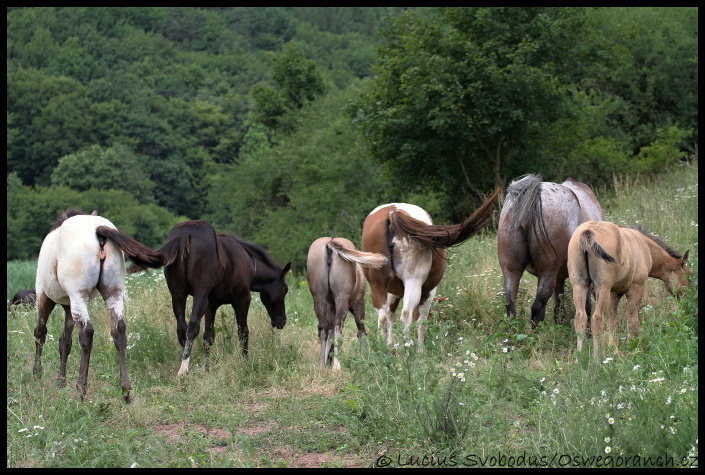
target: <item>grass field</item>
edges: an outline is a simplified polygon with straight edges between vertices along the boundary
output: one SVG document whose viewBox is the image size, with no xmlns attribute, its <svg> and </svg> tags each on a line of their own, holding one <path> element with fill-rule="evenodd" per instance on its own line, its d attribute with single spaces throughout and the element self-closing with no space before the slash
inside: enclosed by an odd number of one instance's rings
<svg viewBox="0 0 705 475">
<path fill-rule="evenodd" d="M 66 373 L 70 383 L 63 389 L 57 388 L 58 341 L 63 325 L 62 311 L 55 310 L 49 324 L 42 379 L 33 377 L 35 310 L 18 307 L 7 313 L 7 467 L 246 467 L 505 466 L 596 467 L 689 466 L 698 462 L 698 335 L 697 277 L 698 251 L 698 161 L 653 178 L 617 179 L 609 187 L 596 190 L 608 220 L 627 225 L 642 224 L 681 253 L 689 249 L 694 287 L 680 302 L 669 296 L 661 282 L 650 279 L 641 310 L 643 322 L 639 338 L 620 341 L 620 351 L 595 364 L 588 350 L 576 355 L 571 302 L 566 323 L 554 323 L 551 302 L 546 321 L 534 333 L 528 321 L 537 279 L 527 274 L 522 279 L 517 320 L 505 317 L 501 275 L 497 262 L 495 233 L 487 231 L 450 252 L 450 266 L 437 294 L 449 298 L 433 306 L 424 352 L 398 335 L 392 352 L 380 338 L 372 305 L 367 307 L 367 349 L 358 346 L 352 317 L 346 321 L 341 372 L 318 370 L 317 322 L 304 276 L 289 275 L 286 328 L 274 331 L 256 293 L 250 313 L 250 358 L 241 358 L 232 308 L 220 307 L 209 374 L 204 371 L 201 338 L 193 348 L 190 372 L 181 379 L 176 376 L 181 357 L 169 295 L 161 270 L 127 277 L 128 370 L 133 386 L 133 403 L 125 406 L 120 395 L 116 352 L 109 333 L 109 315 L 100 298 L 90 304 L 95 333 L 86 398 L 82 403 L 75 388 L 80 352 L 76 337 Z M 22 288 L 33 288 L 35 262 L 7 262 L 7 297 Z"/>
</svg>

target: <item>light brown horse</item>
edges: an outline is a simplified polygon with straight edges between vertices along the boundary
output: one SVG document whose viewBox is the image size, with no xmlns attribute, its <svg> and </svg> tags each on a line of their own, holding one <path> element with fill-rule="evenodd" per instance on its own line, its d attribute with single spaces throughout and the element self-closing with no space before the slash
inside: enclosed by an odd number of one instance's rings
<svg viewBox="0 0 705 475">
<path fill-rule="evenodd" d="M 562 304 L 565 282 L 568 276 L 566 264 L 568 243 L 574 231 L 580 223 L 590 220 L 603 220 L 602 208 L 595 195 L 587 185 L 569 178 L 561 184 L 542 181 L 539 175 L 529 174 L 512 181 L 507 189 L 506 199 L 500 214 L 497 236 L 499 263 L 503 273 L 507 315 L 516 317 L 516 302 L 520 280 L 525 270 L 538 278 L 536 296 L 531 309 L 531 323 L 534 328 L 544 319 L 547 304 L 552 295 L 555 299 L 554 320 L 558 318 Z M 591 305 L 588 298 L 586 305 Z"/>
<path fill-rule="evenodd" d="M 591 319 L 594 357 L 598 361 L 603 318 L 604 313 L 608 313 L 608 343 L 616 348 L 615 334 L 618 303 L 625 294 L 628 302 L 627 326 L 629 338 L 636 336 L 639 326 L 639 306 L 644 293 L 647 276 L 662 280 L 670 294 L 674 294 L 670 281 L 671 274 L 676 274 L 679 285 L 675 293 L 690 285 L 686 277 L 691 273 L 687 264 L 688 250 L 683 256 L 665 244 L 659 239 L 640 228 L 621 227 L 606 221 L 588 221 L 578 227 L 571 238 L 568 248 L 568 270 L 573 289 L 573 296 L 576 312 L 574 325 L 577 336 L 577 349 L 581 350 L 585 334 L 587 319 L 585 303 L 593 284 L 596 299 L 595 310 Z"/>
<path fill-rule="evenodd" d="M 403 298 L 402 320 L 404 327 L 404 335 L 408 336 L 410 325 L 415 322 L 423 323 L 427 318 L 436 289 L 442 278 L 447 267 L 447 248 L 464 242 L 488 224 L 493 212 L 493 205 L 502 190 L 497 189 L 472 215 L 460 224 L 450 225 L 434 225 L 429 214 L 420 207 L 405 203 L 394 203 L 382 205 L 374 209 L 364 221 L 362 236 L 362 250 L 381 254 L 387 257 L 388 263 L 378 269 L 362 269 L 371 287 L 372 303 L 378 314 L 378 318 L 381 334 L 387 337 L 387 343 L 392 345 L 393 339 L 392 327 L 399 300 Z M 418 340 L 422 345 L 426 331 L 421 323 L 418 328 Z"/>
<path fill-rule="evenodd" d="M 335 370 L 341 369 L 338 357 L 338 347 L 333 341 L 341 342 L 344 324 L 348 310 L 354 315 L 358 331 L 357 337 L 360 342 L 366 332 L 363 322 L 365 311 L 365 280 L 362 267 L 379 268 L 387 262 L 387 258 L 383 255 L 358 251 L 350 240 L 343 238 L 321 237 L 314 241 L 309 249 L 307 264 L 307 277 L 309 289 L 314 301 L 314 309 L 318 319 L 318 332 L 320 347 L 320 368 L 324 370 L 328 364 Z"/>
</svg>

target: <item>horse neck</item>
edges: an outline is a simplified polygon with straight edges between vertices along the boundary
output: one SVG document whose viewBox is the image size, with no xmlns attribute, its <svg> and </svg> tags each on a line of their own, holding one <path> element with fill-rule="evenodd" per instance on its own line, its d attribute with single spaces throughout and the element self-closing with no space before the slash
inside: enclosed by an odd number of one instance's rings
<svg viewBox="0 0 705 475">
<path fill-rule="evenodd" d="M 277 270 L 264 261 L 259 259 L 254 256 L 250 256 L 253 266 L 253 274 L 251 284 L 251 290 L 256 291 L 261 291 L 262 286 L 274 280 L 278 276 Z"/>
<path fill-rule="evenodd" d="M 658 278 L 664 282 L 670 291 L 670 279 L 671 273 L 676 271 L 680 265 L 680 260 L 672 256 L 663 248 L 653 240 L 647 237 L 645 240 L 650 251 L 652 263 L 649 273 L 649 277 Z"/>
</svg>

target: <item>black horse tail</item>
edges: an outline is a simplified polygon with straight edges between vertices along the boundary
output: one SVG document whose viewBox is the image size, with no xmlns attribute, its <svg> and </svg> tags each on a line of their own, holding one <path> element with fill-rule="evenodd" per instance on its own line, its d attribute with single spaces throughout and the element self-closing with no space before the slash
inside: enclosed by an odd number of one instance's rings
<svg viewBox="0 0 705 475">
<path fill-rule="evenodd" d="M 96 228 L 96 235 L 102 247 L 108 239 L 118 247 L 131 259 L 132 263 L 128 270 L 131 273 L 146 270 L 149 268 L 158 268 L 163 266 L 163 257 L 161 252 L 150 248 L 116 229 L 106 226 L 100 226 Z"/>
<path fill-rule="evenodd" d="M 171 265 L 180 257 L 185 260 L 188 256 L 190 249 L 190 234 L 181 234 L 172 236 L 157 250 L 163 254 L 163 266 Z"/>
<path fill-rule="evenodd" d="M 527 231 L 531 226 L 535 235 L 541 239 L 544 243 L 548 243 L 554 249 L 547 232 L 543 218 L 542 191 L 542 177 L 537 174 L 527 174 L 511 182 L 507 189 L 507 200 L 513 202 L 513 218 L 511 221 L 511 232 L 513 233 L 520 229 Z"/>
<path fill-rule="evenodd" d="M 461 223 L 453 225 L 430 225 L 419 220 L 413 218 L 404 213 L 393 211 L 389 214 L 389 224 L 395 235 L 408 237 L 413 242 L 422 247 L 431 249 L 440 248 L 445 248 L 461 244 L 485 227 L 490 221 L 494 210 L 493 205 L 499 196 L 502 189 L 498 188 L 473 214 Z"/>
<path fill-rule="evenodd" d="M 580 243 L 580 250 L 587 254 L 588 253 L 593 255 L 608 262 L 617 263 L 616 259 L 608 253 L 606 251 L 595 239 L 594 233 L 588 229 L 581 234 L 579 243 Z"/>
</svg>

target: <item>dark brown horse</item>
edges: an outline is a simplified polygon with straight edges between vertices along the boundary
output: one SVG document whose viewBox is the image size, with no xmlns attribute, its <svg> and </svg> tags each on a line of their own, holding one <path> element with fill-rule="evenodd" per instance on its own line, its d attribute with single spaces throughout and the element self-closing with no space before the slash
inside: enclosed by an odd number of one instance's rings
<svg viewBox="0 0 705 475">
<path fill-rule="evenodd" d="M 100 292 L 111 314 L 111 334 L 118 353 L 121 383 L 124 398 L 129 404 L 131 386 L 126 367 L 126 355 L 127 339 L 124 318 L 125 284 L 125 268 L 124 255 L 130 256 L 133 269 L 159 268 L 162 264 L 160 254 L 117 230 L 111 222 L 97 214 L 87 215 L 74 208 L 60 214 L 42 244 L 37 264 L 36 287 L 38 319 L 34 334 L 36 342 L 34 373 L 38 375 L 42 373 L 41 357 L 47 331 L 47 320 L 56 304 L 61 304 L 65 313 L 65 324 L 63 333 L 59 341 L 60 365 L 58 380 L 61 386 L 66 385 L 66 362 L 72 346 L 72 335 L 75 324 L 79 326 L 79 340 L 82 352 L 77 387 L 83 399 L 87 390 L 87 378 L 94 331 L 88 312 L 88 302 Z"/>
<path fill-rule="evenodd" d="M 11 299 L 7 301 L 7 306 L 8 312 L 12 306 L 26 305 L 32 307 L 36 305 L 36 293 L 34 289 L 30 289 L 26 290 L 22 290 L 17 292 Z"/>
<path fill-rule="evenodd" d="M 338 357 L 338 343 L 342 338 L 344 322 L 348 311 L 353 314 L 358 330 L 357 336 L 360 341 L 366 333 L 363 321 L 365 312 L 365 279 L 361 268 L 366 267 L 379 268 L 387 262 L 387 258 L 379 254 L 367 253 L 356 250 L 354 245 L 350 240 L 343 238 L 322 237 L 314 241 L 309 249 L 307 260 L 307 278 L 309 289 L 314 301 L 314 308 L 318 321 L 318 332 L 320 348 L 320 368 L 324 370 L 329 363 L 335 371 L 341 369 Z"/>
<path fill-rule="evenodd" d="M 379 269 L 362 269 L 371 287 L 373 307 L 377 310 L 381 335 L 386 335 L 388 344 L 393 342 L 392 326 L 399 300 L 403 298 L 404 303 L 401 316 L 406 337 L 413 322 L 423 323 L 427 318 L 436 289 L 447 267 L 447 248 L 464 242 L 488 224 L 493 212 L 493 205 L 501 192 L 498 188 L 472 215 L 460 224 L 450 225 L 434 225 L 429 214 L 420 207 L 405 203 L 394 203 L 382 205 L 374 209 L 364 221 L 362 236 L 362 251 L 383 254 L 389 261 Z M 425 335 L 425 330 L 422 324 L 418 328 L 418 340 L 422 345 Z"/>
<path fill-rule="evenodd" d="M 591 318 L 594 358 L 598 361 L 603 318 L 603 313 L 608 315 L 609 344 L 616 348 L 615 332 L 618 306 L 621 298 L 626 295 L 628 304 L 627 330 L 630 338 L 636 336 L 639 328 L 639 307 L 645 291 L 647 276 L 663 280 L 669 293 L 674 294 L 670 280 L 672 274 L 676 274 L 679 284 L 676 293 L 691 284 L 686 278 L 691 272 L 687 265 L 688 252 L 682 255 L 668 246 L 659 239 L 640 228 L 621 227 L 609 222 L 588 221 L 578 227 L 570 240 L 568 250 L 568 270 L 573 288 L 573 295 L 576 312 L 574 324 L 577 335 L 577 349 L 581 350 L 585 334 L 588 314 L 585 310 L 585 301 L 589 298 L 590 288 L 594 287 L 596 299 L 595 310 Z"/>
<path fill-rule="evenodd" d="M 567 273 L 567 247 L 573 232 L 582 222 L 602 219 L 602 209 L 595 195 L 588 186 L 569 178 L 561 184 L 542 182 L 540 176 L 531 174 L 512 181 L 507 189 L 504 205 L 500 214 L 497 236 L 499 261 L 504 277 L 504 290 L 507 314 L 516 317 L 516 301 L 520 280 L 525 270 L 538 278 L 536 297 L 531 309 L 531 323 L 534 328 L 544 319 L 547 303 L 551 296 L 555 296 L 554 320 L 559 316 Z"/>
<path fill-rule="evenodd" d="M 270 317 L 272 326 L 282 330 L 286 322 L 285 297 L 288 290 L 285 278 L 291 263 L 282 268 L 260 246 L 231 236 L 216 233 L 212 226 L 205 221 L 197 220 L 177 224 L 171 230 L 164 245 L 157 250 L 163 254 L 164 273 L 172 299 L 173 312 L 177 322 L 177 337 L 184 349 L 181 366 L 177 375 L 183 375 L 188 369 L 192 345 L 199 332 L 201 319 L 205 314 L 204 343 L 207 369 L 209 352 L 215 338 L 214 324 L 217 309 L 223 304 L 230 304 L 234 309 L 243 356 L 247 356 L 249 331 L 247 319 L 251 298 L 251 291 L 259 292 L 262 301 Z M 185 319 L 186 300 L 189 295 L 193 296 L 191 316 L 187 326 Z"/>
</svg>

